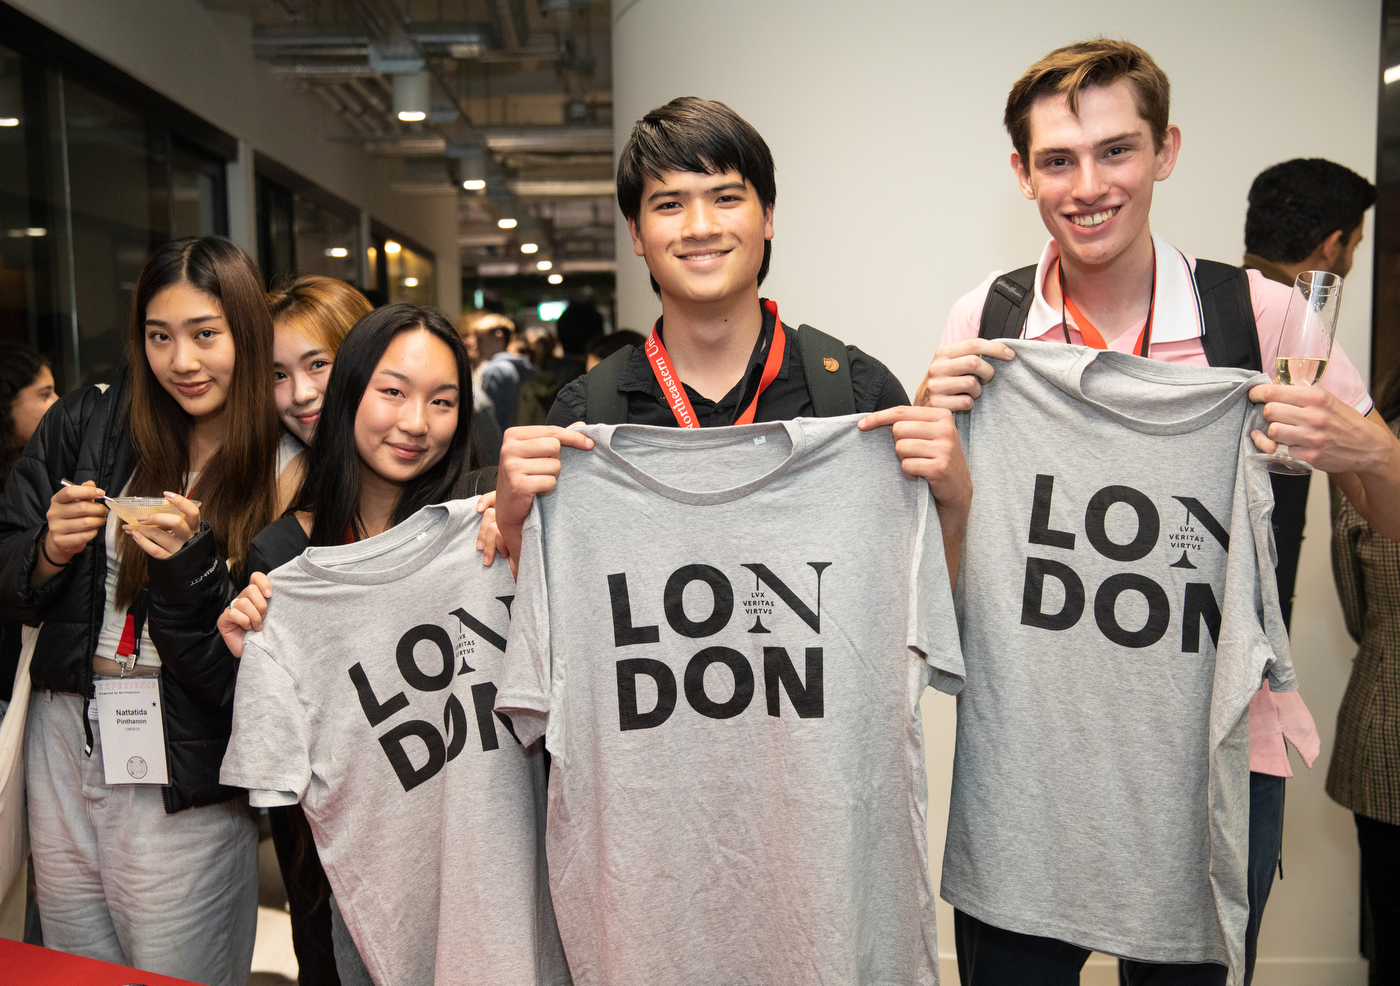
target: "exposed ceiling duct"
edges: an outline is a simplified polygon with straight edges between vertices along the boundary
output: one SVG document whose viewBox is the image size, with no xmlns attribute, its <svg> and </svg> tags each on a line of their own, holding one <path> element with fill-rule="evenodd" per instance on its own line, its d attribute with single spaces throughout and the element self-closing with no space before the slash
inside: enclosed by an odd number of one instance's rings
<svg viewBox="0 0 1400 986">
<path fill-rule="evenodd" d="M 424 57 L 477 58 L 500 45 L 494 29 L 486 24 L 437 24 L 405 28 L 398 45 L 376 42 L 369 33 L 353 25 L 328 28 L 315 25 L 262 25 L 255 27 L 252 41 L 255 54 L 262 59 L 329 58 L 368 58 L 373 54 L 377 66 L 372 71 L 381 72 L 404 65 L 422 64 Z"/>
<path fill-rule="evenodd" d="M 254 15 L 252 49 L 271 71 L 312 92 L 345 122 L 345 139 L 378 156 L 402 159 L 402 172 L 392 186 L 398 194 L 458 196 L 463 266 L 520 264 L 519 245 L 536 242 L 540 256 L 560 259 L 555 271 L 568 272 L 567 263 L 614 265 L 609 6 L 601 0 L 248 0 Z M 505 217 L 518 219 L 518 228 L 504 231 L 496 223 Z"/>
<path fill-rule="evenodd" d="M 486 146 L 494 152 L 595 153 L 612 153 L 612 128 L 574 128 L 552 127 L 509 131 L 488 131 L 483 136 Z"/>
<path fill-rule="evenodd" d="M 508 182 L 509 187 L 518 197 L 550 198 L 611 196 L 616 188 L 612 179 L 563 179 L 547 180 L 519 180 Z"/>
</svg>

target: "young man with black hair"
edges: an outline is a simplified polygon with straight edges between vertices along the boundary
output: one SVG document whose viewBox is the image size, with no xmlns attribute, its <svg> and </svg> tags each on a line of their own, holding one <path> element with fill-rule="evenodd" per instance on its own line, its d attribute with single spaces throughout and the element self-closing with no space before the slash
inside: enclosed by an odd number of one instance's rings
<svg viewBox="0 0 1400 986">
<path fill-rule="evenodd" d="M 1362 238 L 1364 214 L 1376 201 L 1376 187 L 1350 169 L 1325 159 L 1294 159 L 1267 168 L 1254 179 L 1248 197 L 1243 266 L 1291 289 L 1301 271 L 1324 270 L 1345 277 L 1351 268 L 1355 251 Z M 1276 505 L 1273 518 L 1279 556 L 1277 579 L 1285 623 L 1291 623 L 1291 610 L 1304 525 L 1309 477 L 1273 476 Z"/>
<path fill-rule="evenodd" d="M 1256 178 L 1248 199 L 1245 266 L 1290 287 L 1301 270 L 1322 269 L 1346 276 L 1361 238 L 1364 213 L 1376 202 L 1376 188 L 1351 170 L 1324 159 L 1295 159 L 1267 169 Z M 1400 444 L 1387 428 L 1377 427 L 1323 388 L 1290 387 L 1276 384 L 1257 388 L 1250 397 L 1265 404 L 1264 413 L 1271 435 L 1255 435 L 1256 444 L 1266 453 L 1275 450 L 1274 439 L 1288 445 L 1290 454 L 1332 475 L 1333 480 L 1378 534 L 1400 540 Z"/>
<path fill-rule="evenodd" d="M 618 162 L 618 202 L 627 220 L 635 254 L 645 258 L 663 309 L 647 345 L 616 356 L 562 389 L 545 426 L 508 430 L 503 444 L 495 506 L 499 545 L 514 559 L 532 499 L 555 488 L 561 445 L 590 448 L 591 441 L 565 425 L 597 419 L 597 380 L 610 363 L 616 372 L 606 397 L 614 409 L 607 422 L 706 427 L 822 415 L 811 385 L 826 375 L 849 380 L 849 411 L 865 413 L 861 429 L 890 426 L 904 473 L 926 479 L 936 502 L 950 575 L 955 579 L 972 490 L 951 414 L 940 408 L 910 407 L 904 389 L 885 366 L 852 345 L 821 357 L 822 367 L 806 365 L 803 333 L 779 322 L 777 305 L 758 296 L 771 260 L 776 188 L 772 155 L 759 133 L 725 104 L 686 96 L 650 112 L 637 124 Z M 649 351 L 674 368 L 673 391 L 664 391 Z M 496 549 L 482 537 L 488 563 Z"/>
<path fill-rule="evenodd" d="M 1258 174 L 1250 188 L 1245 228 L 1245 266 L 1291 288 L 1300 272 L 1321 269 L 1345 277 L 1351 269 L 1355 252 L 1362 239 L 1364 214 L 1376 203 L 1376 188 L 1369 181 L 1344 166 L 1322 158 L 1297 159 L 1275 165 Z"/>
<path fill-rule="evenodd" d="M 618 191 L 636 254 L 645 258 L 664 312 L 644 346 L 615 353 L 560 393 L 546 426 L 507 431 L 498 480 L 497 520 L 513 562 L 522 555 L 496 709 L 511 718 L 523 743 L 543 733 L 553 754 L 548 821 L 552 900 L 575 980 L 592 982 L 936 983 L 938 960 L 924 821 L 926 802 L 918 697 L 928 685 L 955 693 L 963 678 L 951 596 L 972 489 L 950 411 L 909 407 L 902 387 L 881 363 L 806 326 L 791 329 L 758 293 L 771 256 L 775 187 L 771 154 L 758 133 L 724 104 L 684 97 L 640 120 L 618 161 Z M 661 427 L 586 433 L 561 427 L 579 421 Z M 784 582 L 812 572 L 806 601 Z"/>
<path fill-rule="evenodd" d="M 1369 181 L 1342 165 L 1318 158 L 1289 160 L 1266 169 L 1256 177 L 1249 191 L 1243 266 L 1291 289 L 1301 271 L 1324 270 L 1345 277 L 1350 271 L 1356 249 L 1362 238 L 1365 212 L 1376 202 L 1376 189 Z M 1252 980 L 1259 929 L 1281 853 L 1285 779 L 1293 774 L 1282 741 L 1261 741 L 1251 751 L 1251 799 L 1249 888 L 1250 916 L 1246 939 L 1246 985 Z M 1306 506 L 1311 476 L 1276 476 L 1271 476 L 1275 502 L 1272 518 L 1278 561 L 1275 571 L 1285 626 L 1291 626 L 1292 605 L 1306 517 Z M 1313 719 L 1298 692 L 1276 694 L 1263 689 L 1251 705 L 1251 714 L 1262 722 L 1279 723 L 1310 768 L 1320 746 Z"/>
<path fill-rule="evenodd" d="M 919 391 L 918 402 L 960 411 L 969 409 L 995 374 L 993 361 L 1014 358 L 1002 337 L 1058 341 L 1178 363 L 1232 365 L 1258 370 L 1276 351 L 1290 292 L 1259 273 L 1196 260 L 1157 237 L 1148 225 L 1153 186 L 1171 175 L 1181 146 L 1181 132 L 1169 122 L 1169 81 L 1145 51 L 1125 42 L 1102 39 L 1058 48 L 1033 65 L 1010 90 L 1004 119 L 1014 147 L 1010 160 L 1024 196 L 1036 203 L 1051 237 L 1037 265 L 1005 274 L 998 270 L 953 306 L 942 341 Z M 1078 944 L 1037 936 L 1064 925 L 1000 913 L 986 902 L 990 877 L 953 879 L 951 899 L 957 907 L 958 949 L 964 984 L 1075 982 L 1089 951 L 1081 946 L 1104 931 L 1081 931 Z M 1335 347 L 1322 388 L 1356 420 L 1374 409 L 1362 381 L 1340 347 Z M 1225 983 L 1226 967 L 1213 962 L 1179 965 L 1124 962 L 1125 981 Z M 1285 726 L 1265 691 L 1250 706 L 1251 743 L 1283 755 Z M 1303 387 L 1261 388 L 1272 402 L 1297 402 Z M 949 897 L 951 866 L 945 863 L 945 897 Z M 959 763 L 964 758 L 960 726 Z"/>
</svg>

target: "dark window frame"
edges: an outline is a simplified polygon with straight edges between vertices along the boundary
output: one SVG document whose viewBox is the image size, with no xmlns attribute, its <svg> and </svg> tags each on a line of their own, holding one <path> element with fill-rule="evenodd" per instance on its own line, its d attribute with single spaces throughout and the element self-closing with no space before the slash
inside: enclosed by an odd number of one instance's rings
<svg viewBox="0 0 1400 986">
<path fill-rule="evenodd" d="M 238 160 L 238 142 L 235 137 L 106 61 L 7 4 L 0 3 L 0 35 L 6 46 L 22 55 L 35 58 L 47 68 L 58 69 L 78 83 L 85 85 L 167 129 L 193 147 L 226 163 Z"/>
<path fill-rule="evenodd" d="M 81 295 L 79 271 L 73 269 L 73 218 L 65 201 L 69 120 L 62 119 L 66 87 L 81 88 L 131 114 L 146 130 L 146 178 L 153 195 L 148 248 L 153 249 L 187 229 L 176 229 L 175 170 L 199 172 L 210 180 L 210 212 L 200 217 L 211 221 L 213 233 L 229 233 L 228 164 L 237 159 L 238 143 L 234 137 L 110 64 L 10 6 L 0 3 L 0 40 L 20 61 L 24 110 L 30 225 L 51 230 L 42 249 L 36 249 L 30 262 L 34 284 L 28 330 L 28 340 L 52 361 L 58 386 L 63 392 L 81 384 L 97 367 L 87 359 L 88 346 L 79 341 L 79 325 L 86 312 L 73 310 Z"/>
</svg>

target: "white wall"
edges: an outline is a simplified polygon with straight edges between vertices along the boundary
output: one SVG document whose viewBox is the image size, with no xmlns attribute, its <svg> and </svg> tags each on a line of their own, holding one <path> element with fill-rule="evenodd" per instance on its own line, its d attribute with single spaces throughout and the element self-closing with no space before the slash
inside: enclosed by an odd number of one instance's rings
<svg viewBox="0 0 1400 986">
<path fill-rule="evenodd" d="M 681 94 L 725 100 L 759 129 L 774 151 L 779 179 L 772 272 L 764 288 L 789 317 L 821 327 L 885 360 L 912 392 L 936 346 L 949 306 L 993 270 L 1035 262 L 1047 235 L 1033 206 L 1022 198 L 1007 164 L 1011 146 L 1000 124 L 1007 89 L 1028 65 L 1055 46 L 1100 34 L 1125 37 L 1150 50 L 1174 82 L 1173 120 L 1184 132 L 1184 148 L 1175 174 L 1157 189 L 1152 224 L 1167 240 L 1200 257 L 1239 262 L 1248 184 L 1263 167 L 1297 156 L 1324 156 L 1374 177 L 1380 7 L 1378 0 L 1283 0 L 1223 3 L 1204 0 L 1144 4 L 1075 0 L 1053 3 L 884 2 L 858 5 L 830 0 L 614 0 L 614 85 L 617 148 L 642 113 Z M 1322 759 L 1288 784 L 1283 881 L 1275 885 L 1264 922 L 1256 984 L 1364 983 L 1364 966 L 1357 954 L 1357 857 L 1352 819 L 1322 791 L 1338 706 L 1355 647 L 1345 633 L 1328 566 L 1326 483 L 1314 482 L 1295 610 L 1294 661 L 1323 738 Z M 930 790 L 930 849 L 937 883 L 951 768 L 953 703 L 926 698 Z M 1339 340 L 1365 375 L 1369 354 L 1371 259 L 1368 242 L 1348 279 Z M 660 310 L 619 219 L 618 324 L 646 331 Z M 951 912 L 940 903 L 940 944 L 952 956 Z M 1095 965 L 1084 981 L 1113 982 L 1108 966 Z"/>
<path fill-rule="evenodd" d="M 438 305 L 455 318 L 461 307 L 457 196 L 413 196 L 396 194 L 390 189 L 396 162 L 369 157 L 354 144 L 329 139 L 349 132 L 325 104 L 311 94 L 298 91 L 290 79 L 275 77 L 252 56 L 250 20 L 237 14 L 210 11 L 195 0 L 123 0 L 119 3 L 88 0 L 8 0 L 12 5 L 270 157 L 418 241 L 437 255 Z M 235 233 L 239 232 L 239 216 L 232 216 Z"/>
</svg>

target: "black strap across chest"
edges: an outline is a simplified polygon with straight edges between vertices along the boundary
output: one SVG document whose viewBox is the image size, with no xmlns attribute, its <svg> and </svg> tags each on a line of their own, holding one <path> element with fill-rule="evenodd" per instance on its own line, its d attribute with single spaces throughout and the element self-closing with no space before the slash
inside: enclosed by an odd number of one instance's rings
<svg viewBox="0 0 1400 986">
<path fill-rule="evenodd" d="M 1194 277 L 1201 302 L 1204 327 L 1202 345 L 1210 366 L 1229 366 L 1258 371 L 1263 370 L 1246 269 L 1207 260 L 1197 260 Z M 1021 337 L 1034 299 L 1035 264 L 1008 272 L 996 279 L 988 293 L 981 315 L 979 337 L 987 339 Z"/>
</svg>

